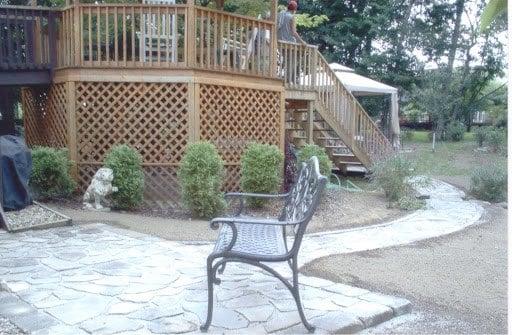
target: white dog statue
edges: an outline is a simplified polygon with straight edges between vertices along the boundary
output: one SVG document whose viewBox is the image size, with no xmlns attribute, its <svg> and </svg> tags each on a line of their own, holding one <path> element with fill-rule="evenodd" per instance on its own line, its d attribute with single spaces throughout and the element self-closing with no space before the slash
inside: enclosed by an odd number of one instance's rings
<svg viewBox="0 0 512 335">
<path fill-rule="evenodd" d="M 95 174 L 92 180 L 83 197 L 84 208 L 93 210 L 102 211 L 109 211 L 110 202 L 105 198 L 109 195 L 113 193 L 118 191 L 118 188 L 112 186 L 112 182 L 114 177 L 112 169 L 108 168 L 100 168 Z"/>
</svg>

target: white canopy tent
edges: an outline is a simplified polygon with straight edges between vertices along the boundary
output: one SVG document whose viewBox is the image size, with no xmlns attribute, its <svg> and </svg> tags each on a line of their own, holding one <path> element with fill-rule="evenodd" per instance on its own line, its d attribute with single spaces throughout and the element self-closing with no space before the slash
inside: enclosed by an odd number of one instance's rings
<svg viewBox="0 0 512 335">
<path fill-rule="evenodd" d="M 335 72 L 337 77 L 350 92 L 355 96 L 361 96 L 382 95 L 391 94 L 391 128 L 390 126 L 393 146 L 397 147 L 400 145 L 399 140 L 400 129 L 399 122 L 398 91 L 398 89 L 366 77 L 356 74 L 354 70 L 350 68 L 337 63 L 332 63 L 328 65 Z"/>
</svg>

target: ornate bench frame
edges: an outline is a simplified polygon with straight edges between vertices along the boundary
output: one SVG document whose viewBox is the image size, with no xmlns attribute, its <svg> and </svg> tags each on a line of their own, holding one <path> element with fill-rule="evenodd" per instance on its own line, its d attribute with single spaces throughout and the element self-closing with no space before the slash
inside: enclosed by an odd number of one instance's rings
<svg viewBox="0 0 512 335">
<path fill-rule="evenodd" d="M 210 222 L 211 229 L 217 229 L 222 225 L 214 251 L 207 257 L 208 301 L 207 319 L 200 329 L 205 333 L 211 324 L 213 308 L 213 284 L 220 284 L 220 279 L 216 277 L 216 273 L 222 274 L 228 262 L 245 263 L 262 268 L 280 280 L 290 291 L 296 303 L 301 320 L 309 332 L 314 332 L 315 327 L 308 323 L 305 317 L 299 294 L 298 271 L 297 258 L 303 236 L 318 204 L 323 190 L 327 182 L 327 177 L 320 175 L 317 157 L 312 157 L 307 163 L 303 163 L 297 179 L 290 192 L 283 194 L 226 193 L 226 198 L 239 199 L 239 206 L 234 217 L 216 218 Z M 265 199 L 285 199 L 285 204 L 278 219 L 264 219 L 241 216 L 245 207 L 245 199 L 250 197 Z M 292 284 L 276 271 L 262 262 L 287 262 L 292 270 Z M 293 233 L 288 237 L 291 241 L 291 248 L 288 248 L 287 233 L 287 227 L 293 227 Z M 284 247 L 283 252 L 275 252 L 276 245 L 282 243 Z M 279 230 L 279 237 L 274 233 Z"/>
</svg>

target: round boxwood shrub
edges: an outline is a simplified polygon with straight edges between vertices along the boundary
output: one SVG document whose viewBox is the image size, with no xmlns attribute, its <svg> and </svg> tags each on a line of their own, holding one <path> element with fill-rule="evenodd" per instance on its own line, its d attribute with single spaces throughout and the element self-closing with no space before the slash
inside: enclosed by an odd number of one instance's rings
<svg viewBox="0 0 512 335">
<path fill-rule="evenodd" d="M 67 149 L 58 149 L 46 147 L 37 147 L 32 150 L 32 170 L 29 183 L 35 198 L 51 198 L 68 196 L 76 189 L 76 182 L 71 178 L 70 173 L 72 162 L 69 158 Z"/>
<path fill-rule="evenodd" d="M 282 181 L 282 175 L 284 156 L 277 146 L 268 144 L 250 143 L 244 152 L 241 159 L 241 188 L 243 192 L 254 193 L 264 193 L 268 194 L 277 192 L 280 188 Z M 261 207 L 265 202 L 261 199 L 250 198 L 246 200 L 251 207 Z"/>
<path fill-rule="evenodd" d="M 226 206 L 221 190 L 224 173 L 224 164 L 214 145 L 207 142 L 197 142 L 187 146 L 185 153 L 181 161 L 180 167 L 178 171 L 178 176 L 181 188 L 184 205 L 197 217 L 209 219 L 220 213 Z"/>
<path fill-rule="evenodd" d="M 494 202 L 506 201 L 507 191 L 507 172 L 505 166 L 495 163 L 491 163 L 491 164 L 479 167 L 474 170 L 471 176 L 470 192 L 477 198 L 485 201 Z"/>
<path fill-rule="evenodd" d="M 446 136 L 449 140 L 454 141 L 460 141 L 464 138 L 465 129 L 464 125 L 459 122 L 451 122 L 447 125 L 446 130 Z"/>
<path fill-rule="evenodd" d="M 326 152 L 324 148 L 314 144 L 306 144 L 299 152 L 298 156 L 299 166 L 299 170 L 302 163 L 308 161 L 312 156 L 316 156 L 318 158 L 320 171 L 322 175 L 330 177 L 333 165 Z"/>
<path fill-rule="evenodd" d="M 143 199 L 144 183 L 144 176 L 142 168 L 142 156 L 134 149 L 125 144 L 114 146 L 105 158 L 105 166 L 113 170 L 114 178 L 112 184 L 119 189 L 117 192 L 113 193 L 112 197 L 113 201 L 113 207 L 121 209 L 131 209 L 140 205 Z"/>
</svg>

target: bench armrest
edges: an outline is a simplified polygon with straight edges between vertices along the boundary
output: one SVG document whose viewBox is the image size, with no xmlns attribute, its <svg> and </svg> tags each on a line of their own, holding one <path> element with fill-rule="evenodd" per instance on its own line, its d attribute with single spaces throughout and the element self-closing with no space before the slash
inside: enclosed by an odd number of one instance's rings
<svg viewBox="0 0 512 335">
<path fill-rule="evenodd" d="M 235 214 L 235 216 L 239 216 L 244 212 L 245 208 L 245 199 L 248 198 L 274 199 L 282 199 L 286 198 L 289 194 L 289 193 L 277 194 L 273 194 L 251 193 L 243 193 L 231 192 L 224 195 L 225 199 L 232 198 L 239 199 L 239 206 Z"/>
</svg>

